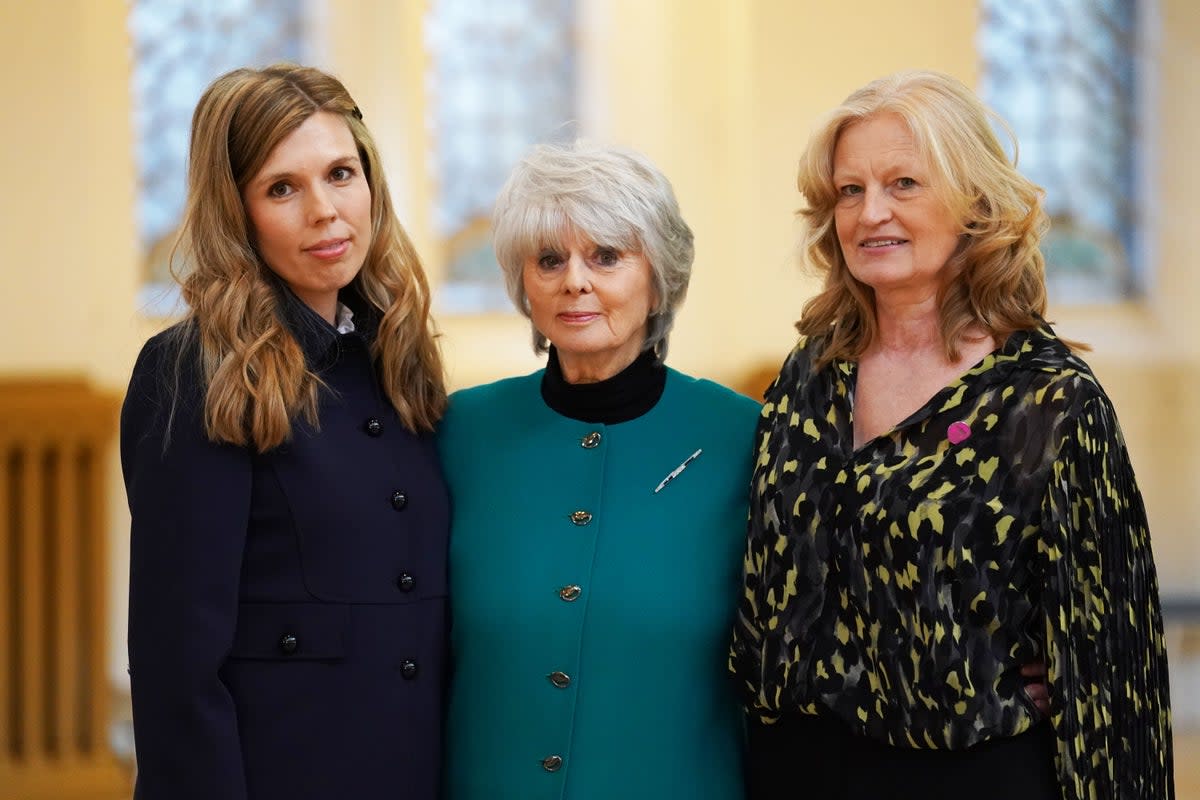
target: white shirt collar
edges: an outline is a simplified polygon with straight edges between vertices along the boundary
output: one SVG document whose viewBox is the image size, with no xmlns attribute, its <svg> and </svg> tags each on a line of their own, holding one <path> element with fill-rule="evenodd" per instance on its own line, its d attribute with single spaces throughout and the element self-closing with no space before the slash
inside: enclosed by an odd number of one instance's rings
<svg viewBox="0 0 1200 800">
<path fill-rule="evenodd" d="M 353 320 L 353 313 L 351 309 L 341 302 L 338 302 L 335 317 L 335 328 L 339 334 L 346 334 L 354 332 L 356 329 Z"/>
</svg>

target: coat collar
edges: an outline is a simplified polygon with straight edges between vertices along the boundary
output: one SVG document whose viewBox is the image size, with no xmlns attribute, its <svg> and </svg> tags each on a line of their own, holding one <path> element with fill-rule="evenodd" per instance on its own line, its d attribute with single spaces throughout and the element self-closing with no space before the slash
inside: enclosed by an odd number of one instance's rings
<svg viewBox="0 0 1200 800">
<path fill-rule="evenodd" d="M 343 337 L 357 337 L 367 346 L 373 341 L 377 333 L 381 315 L 362 295 L 355 281 L 339 292 L 338 300 L 353 311 L 355 331 L 345 334 L 339 334 L 335 327 L 305 304 L 283 281 L 275 280 L 276 288 L 280 300 L 279 313 L 284 324 L 300 344 L 310 369 L 318 370 L 336 358 Z"/>
</svg>

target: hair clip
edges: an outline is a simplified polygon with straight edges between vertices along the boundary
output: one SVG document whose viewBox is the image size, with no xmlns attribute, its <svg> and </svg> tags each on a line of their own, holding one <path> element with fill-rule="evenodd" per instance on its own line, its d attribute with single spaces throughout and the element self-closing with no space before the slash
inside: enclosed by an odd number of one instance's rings
<svg viewBox="0 0 1200 800">
<path fill-rule="evenodd" d="M 362 112 L 356 104 L 351 110 L 351 114 L 361 121 L 363 118 Z"/>
</svg>

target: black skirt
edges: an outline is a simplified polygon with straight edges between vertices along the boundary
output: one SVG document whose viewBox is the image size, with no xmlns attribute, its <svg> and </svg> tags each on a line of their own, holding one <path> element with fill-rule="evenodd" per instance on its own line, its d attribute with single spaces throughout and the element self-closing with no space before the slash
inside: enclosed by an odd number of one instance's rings
<svg viewBox="0 0 1200 800">
<path fill-rule="evenodd" d="M 792 714 L 771 726 L 750 720 L 746 764 L 747 800 L 944 800 L 1012 800 L 1060 800 L 1061 794 L 1054 765 L 1055 742 L 1051 726 L 1045 721 L 1021 735 L 988 741 L 964 750 L 916 750 L 889 746 L 852 733 L 842 721 L 830 716 Z"/>
</svg>

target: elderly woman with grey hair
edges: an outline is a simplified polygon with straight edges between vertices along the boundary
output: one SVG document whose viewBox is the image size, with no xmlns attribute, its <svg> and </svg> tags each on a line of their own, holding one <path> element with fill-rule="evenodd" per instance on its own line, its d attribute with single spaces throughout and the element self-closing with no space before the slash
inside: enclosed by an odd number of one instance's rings
<svg viewBox="0 0 1200 800">
<path fill-rule="evenodd" d="M 537 147 L 519 163 L 498 198 L 493 221 L 495 251 L 515 306 L 532 322 L 534 348 L 548 354 L 546 369 L 453 394 L 438 437 L 454 507 L 451 554 L 453 678 L 449 701 L 446 788 L 450 800 L 550 797 L 572 800 L 686 797 L 701 800 L 737 800 L 742 797 L 742 728 L 737 704 L 724 669 L 724 647 L 736 599 L 757 403 L 706 380 L 691 378 L 664 366 L 668 337 L 690 277 L 694 241 L 667 180 L 642 154 L 578 143 Z"/>
</svg>

